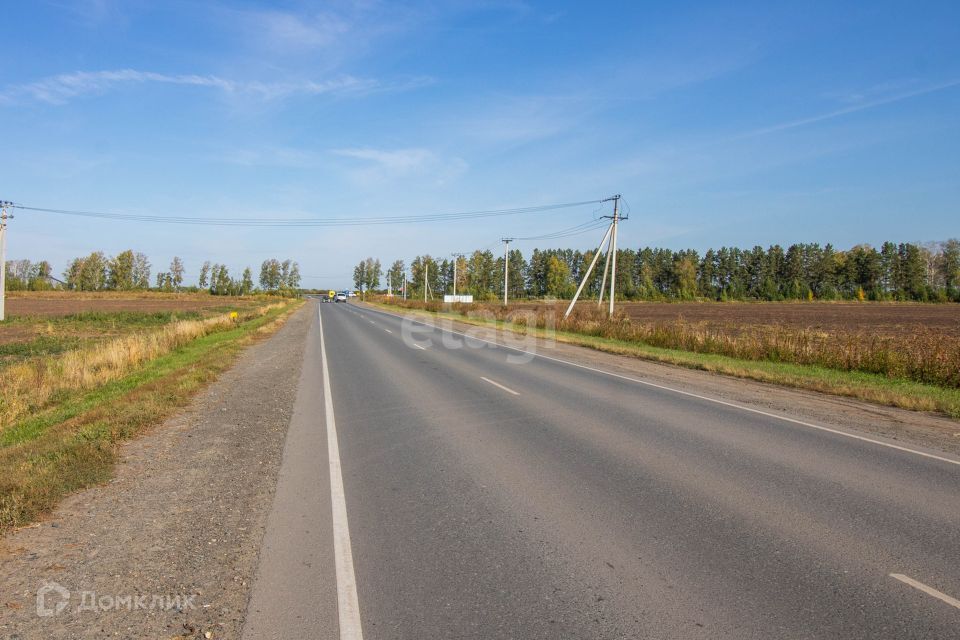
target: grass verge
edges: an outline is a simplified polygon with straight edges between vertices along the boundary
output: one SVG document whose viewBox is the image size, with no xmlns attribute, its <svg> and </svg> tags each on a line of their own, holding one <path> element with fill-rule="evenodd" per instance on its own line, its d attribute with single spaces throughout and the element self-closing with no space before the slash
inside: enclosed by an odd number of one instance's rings
<svg viewBox="0 0 960 640">
<path fill-rule="evenodd" d="M 459 313 L 404 309 L 381 303 L 368 303 L 388 311 L 412 313 L 426 317 L 438 317 L 476 326 L 484 326 L 547 339 L 552 338 L 558 342 L 586 347 L 601 351 L 784 386 L 865 400 L 877 404 L 913 410 L 938 412 L 960 420 L 960 389 L 942 387 L 868 373 L 833 369 L 811 365 L 739 359 L 724 355 L 708 354 L 651 346 L 640 342 L 586 335 L 565 331 L 550 332 L 539 328 L 491 319 L 466 317 Z"/>
<path fill-rule="evenodd" d="M 0 432 L 0 533 L 31 522 L 54 506 L 68 494 L 104 481 L 110 477 L 120 443 L 157 424 L 190 401 L 193 396 L 234 362 L 245 346 L 276 329 L 300 304 L 291 303 L 272 308 L 233 327 L 203 335 L 144 363 L 129 373 L 95 388 L 64 391 L 51 406 L 19 421 Z"/>
</svg>

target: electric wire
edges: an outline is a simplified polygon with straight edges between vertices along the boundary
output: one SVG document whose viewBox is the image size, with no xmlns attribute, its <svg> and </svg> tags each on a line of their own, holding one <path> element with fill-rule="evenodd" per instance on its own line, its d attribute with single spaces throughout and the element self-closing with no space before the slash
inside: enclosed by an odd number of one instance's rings
<svg viewBox="0 0 960 640">
<path fill-rule="evenodd" d="M 12 206 L 21 210 L 100 219 L 159 223 L 210 226 L 270 227 L 328 227 L 403 224 L 465 220 L 540 213 L 589 205 L 598 204 L 599 200 L 551 204 L 507 209 L 498 209 L 428 214 L 366 217 L 266 218 L 231 218 L 170 216 L 57 209 L 14 204 Z"/>
</svg>

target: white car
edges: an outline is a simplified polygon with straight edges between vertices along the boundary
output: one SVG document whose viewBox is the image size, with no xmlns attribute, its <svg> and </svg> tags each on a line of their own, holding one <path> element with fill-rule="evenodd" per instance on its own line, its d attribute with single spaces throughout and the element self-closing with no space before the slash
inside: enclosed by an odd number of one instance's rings
<svg viewBox="0 0 960 640">
<path fill-rule="evenodd" d="M 342 293 L 337 293 L 334 299 L 334 301 L 338 303 L 341 302 L 345 303 L 347 302 L 347 298 L 346 294 Z"/>
</svg>

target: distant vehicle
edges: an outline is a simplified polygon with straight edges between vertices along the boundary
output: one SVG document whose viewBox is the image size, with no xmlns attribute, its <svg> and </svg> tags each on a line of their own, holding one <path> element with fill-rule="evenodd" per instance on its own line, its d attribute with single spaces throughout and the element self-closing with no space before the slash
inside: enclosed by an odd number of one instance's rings
<svg viewBox="0 0 960 640">
<path fill-rule="evenodd" d="M 348 299 L 347 295 L 345 293 L 341 292 L 335 295 L 334 301 L 339 303 L 341 302 L 346 303 Z"/>
<path fill-rule="evenodd" d="M 325 303 L 328 302 L 334 302 L 337 291 L 331 290 L 325 294 L 321 296 L 321 301 Z"/>
<path fill-rule="evenodd" d="M 358 292 L 354 291 L 351 291 L 347 292 L 349 296 L 350 297 L 356 297 L 360 295 Z"/>
</svg>

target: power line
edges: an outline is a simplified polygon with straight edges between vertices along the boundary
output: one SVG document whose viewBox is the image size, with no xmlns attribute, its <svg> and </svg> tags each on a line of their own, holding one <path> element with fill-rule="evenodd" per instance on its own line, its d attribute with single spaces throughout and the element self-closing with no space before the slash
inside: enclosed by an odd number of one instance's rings
<svg viewBox="0 0 960 640">
<path fill-rule="evenodd" d="M 236 218 L 165 216 L 145 214 L 117 213 L 58 209 L 12 204 L 13 208 L 29 211 L 90 218 L 156 223 L 210 226 L 265 227 L 326 227 L 401 224 L 454 221 L 538 213 L 598 204 L 600 200 L 585 201 L 551 204 L 514 208 L 413 215 L 343 218 L 339 217 L 293 218 Z"/>
<path fill-rule="evenodd" d="M 606 227 L 609 223 L 604 220 L 590 220 L 590 221 L 565 229 L 549 233 L 536 236 L 520 237 L 515 237 L 514 240 L 521 240 L 525 241 L 563 238 L 578 235 L 601 228 Z"/>
</svg>

